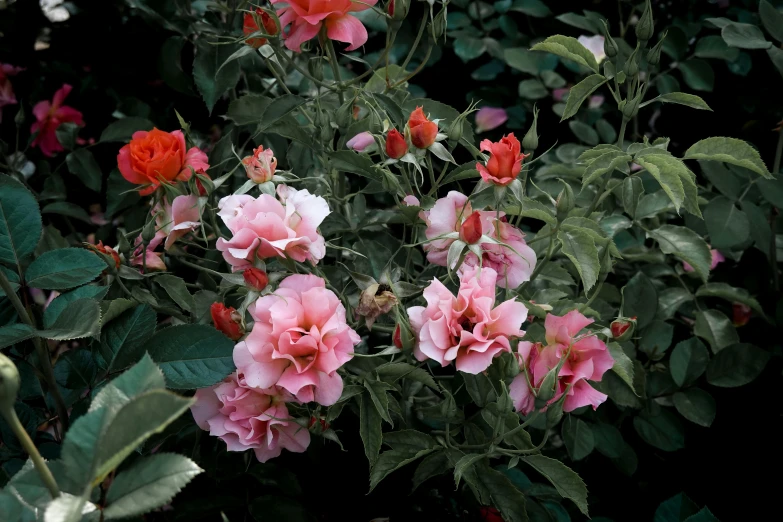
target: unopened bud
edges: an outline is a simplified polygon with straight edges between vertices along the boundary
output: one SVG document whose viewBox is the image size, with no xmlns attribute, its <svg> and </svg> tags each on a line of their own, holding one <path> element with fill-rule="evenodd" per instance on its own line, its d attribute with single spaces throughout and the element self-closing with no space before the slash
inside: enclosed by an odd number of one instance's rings
<svg viewBox="0 0 783 522">
<path fill-rule="evenodd" d="M 308 71 L 310 75 L 314 78 L 319 81 L 323 80 L 323 61 L 321 57 L 311 57 L 308 62 Z"/>
<path fill-rule="evenodd" d="M 575 206 L 575 196 L 572 187 L 566 182 L 561 180 L 564 188 L 561 191 L 556 200 L 556 208 L 558 220 L 564 220 Z"/>
<path fill-rule="evenodd" d="M 635 117 L 638 112 L 639 106 L 643 95 L 644 94 L 640 92 L 636 97 L 628 101 L 621 110 L 625 119 L 630 120 Z"/>
<path fill-rule="evenodd" d="M 625 75 L 629 78 L 633 78 L 638 73 L 639 69 L 639 43 L 627 60 L 624 67 L 624 71 Z"/>
<path fill-rule="evenodd" d="M 156 220 L 157 219 L 153 218 L 145 224 L 142 230 L 141 237 L 144 244 L 149 244 L 154 238 L 156 234 Z"/>
<path fill-rule="evenodd" d="M 436 40 L 445 33 L 447 25 L 447 8 L 444 4 L 444 6 L 436 16 L 433 20 L 431 25 L 433 38 Z"/>
<path fill-rule="evenodd" d="M 399 22 L 403 20 L 407 15 L 409 10 L 409 6 L 410 0 L 389 0 L 387 7 L 387 11 L 389 15 L 394 21 Z"/>
<path fill-rule="evenodd" d="M 636 37 L 641 42 L 646 42 L 653 36 L 654 28 L 652 9 L 650 0 L 646 0 L 644 11 L 635 28 Z"/>
<path fill-rule="evenodd" d="M 354 100 L 350 99 L 339 108 L 336 112 L 336 121 L 337 125 L 341 128 L 346 128 L 354 122 L 353 114 Z"/>
<path fill-rule="evenodd" d="M 268 285 L 269 279 L 267 273 L 255 267 L 249 267 L 243 273 L 243 277 L 247 286 L 256 291 L 260 292 Z"/>
<path fill-rule="evenodd" d="M 611 323 L 610 328 L 611 333 L 615 341 L 622 342 L 630 339 L 634 332 L 637 318 L 635 317 L 628 318 L 622 317 L 617 319 Z"/>
<path fill-rule="evenodd" d="M 619 50 L 617 44 L 610 34 L 609 28 L 606 21 L 602 20 L 604 28 L 603 32 L 604 36 L 604 51 L 605 55 L 609 58 L 613 58 L 617 55 Z"/>
<path fill-rule="evenodd" d="M 668 33 L 664 32 L 661 37 L 657 44 L 647 53 L 647 62 L 651 65 L 657 65 L 659 64 L 664 40 L 667 34 Z"/>
<path fill-rule="evenodd" d="M 461 224 L 459 235 L 461 240 L 470 245 L 478 242 L 482 236 L 483 233 L 482 228 L 481 215 L 479 211 L 475 211 Z"/>
<path fill-rule="evenodd" d="M 558 372 L 558 368 L 553 368 L 545 376 L 539 388 L 535 401 L 535 407 L 538 409 L 545 407 L 549 401 L 555 397 L 556 393 L 557 380 Z"/>
<path fill-rule="evenodd" d="M 533 122 L 524 137 L 521 144 L 525 153 L 528 154 L 533 152 L 538 146 L 537 122 L 539 111 L 536 105 L 534 106 L 533 113 Z"/>
<path fill-rule="evenodd" d="M 0 353 L 0 409 L 5 411 L 13 408 L 20 386 L 20 378 L 18 370 L 12 361 L 4 354 Z"/>
</svg>

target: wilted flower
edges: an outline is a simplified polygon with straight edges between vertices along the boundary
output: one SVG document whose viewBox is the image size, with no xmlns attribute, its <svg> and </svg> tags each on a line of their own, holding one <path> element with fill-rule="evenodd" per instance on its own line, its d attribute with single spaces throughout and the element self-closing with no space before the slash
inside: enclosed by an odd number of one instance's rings
<svg viewBox="0 0 783 522">
<path fill-rule="evenodd" d="M 398 303 L 397 299 L 389 285 L 376 283 L 369 286 L 361 293 L 358 306 L 355 310 L 356 315 L 364 317 L 367 327 L 371 328 L 377 317 L 387 313 Z"/>
</svg>

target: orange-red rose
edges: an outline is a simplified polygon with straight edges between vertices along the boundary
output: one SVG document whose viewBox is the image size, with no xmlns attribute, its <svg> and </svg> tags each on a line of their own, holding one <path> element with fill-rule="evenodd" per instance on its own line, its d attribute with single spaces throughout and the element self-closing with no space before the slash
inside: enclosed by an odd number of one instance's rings
<svg viewBox="0 0 783 522">
<path fill-rule="evenodd" d="M 411 141 L 414 146 L 421 149 L 425 149 L 432 145 L 435 141 L 438 133 L 438 128 L 437 124 L 429 120 L 424 113 L 422 107 L 417 107 L 410 115 L 408 125 Z"/>
<path fill-rule="evenodd" d="M 521 146 L 519 141 L 512 132 L 503 138 L 498 142 L 492 142 L 489 140 L 483 140 L 480 145 L 480 150 L 490 152 L 490 158 L 487 162 L 486 166 L 478 162 L 476 166 L 484 181 L 498 185 L 506 185 L 512 182 L 520 173 L 524 159 L 529 155 L 521 154 Z"/>
<path fill-rule="evenodd" d="M 400 132 L 395 129 L 392 129 L 387 133 L 385 147 L 387 155 L 391 158 L 395 159 L 399 159 L 406 154 L 408 150 L 408 146 L 404 138 Z"/>
<path fill-rule="evenodd" d="M 162 183 L 170 183 L 176 180 L 184 181 L 189 180 L 192 174 L 191 167 L 196 170 L 209 168 L 207 155 L 195 146 L 187 150 L 184 136 L 181 131 L 165 132 L 155 128 L 151 131 L 138 131 L 134 133 L 130 143 L 122 147 L 118 155 L 118 167 L 123 177 L 129 182 L 139 185 L 150 185 L 140 190 L 140 195 L 148 195 L 155 191 Z"/>
</svg>

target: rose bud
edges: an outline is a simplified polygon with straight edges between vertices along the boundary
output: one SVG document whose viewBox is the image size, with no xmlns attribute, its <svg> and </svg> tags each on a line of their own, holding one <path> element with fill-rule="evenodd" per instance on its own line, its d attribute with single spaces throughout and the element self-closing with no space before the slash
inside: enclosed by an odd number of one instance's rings
<svg viewBox="0 0 783 522">
<path fill-rule="evenodd" d="M 362 293 L 356 310 L 356 314 L 365 318 L 366 326 L 370 329 L 378 316 L 388 313 L 397 303 L 397 299 L 388 285 L 375 283 L 367 287 Z"/>
<path fill-rule="evenodd" d="M 438 133 L 438 125 L 430 120 L 424 115 L 422 107 L 417 107 L 410 115 L 408 123 L 408 127 L 412 144 L 419 149 L 425 149 L 432 145 L 435 141 Z"/>
<path fill-rule="evenodd" d="M 483 140 L 480 145 L 480 150 L 490 152 L 490 157 L 486 164 L 477 163 L 476 167 L 485 182 L 497 185 L 507 185 L 517 178 L 522 168 L 523 160 L 530 155 L 521 153 L 521 144 L 512 132 L 497 142 L 492 142 L 489 140 Z"/>
<path fill-rule="evenodd" d="M 474 211 L 462 224 L 460 228 L 460 239 L 468 244 L 473 244 L 479 241 L 483 233 L 482 229 L 481 216 L 479 211 Z"/>
<path fill-rule="evenodd" d="M 738 327 L 746 325 L 749 321 L 751 317 L 751 308 L 744 304 L 735 302 L 732 306 L 733 310 L 733 319 L 732 321 L 734 326 Z"/>
<path fill-rule="evenodd" d="M 247 36 L 251 35 L 257 32 L 263 32 L 271 36 L 276 35 L 278 31 L 277 25 L 270 15 L 260 8 L 256 8 L 255 13 L 247 12 L 244 14 L 243 25 L 243 33 Z M 250 46 L 255 48 L 259 48 L 268 42 L 266 38 L 248 38 L 245 43 Z"/>
<path fill-rule="evenodd" d="M 115 269 L 119 269 L 121 262 L 119 255 L 115 250 L 110 247 L 103 245 L 102 241 L 99 241 L 97 245 L 88 245 L 89 248 L 95 252 L 103 255 L 108 256 L 114 261 Z"/>
<path fill-rule="evenodd" d="M 636 324 L 636 316 L 629 318 L 619 318 L 611 323 L 610 328 L 613 338 L 617 341 L 622 342 L 630 339 L 634 331 Z"/>
<path fill-rule="evenodd" d="M 277 161 L 272 150 L 268 149 L 264 150 L 264 146 L 260 146 L 253 150 L 253 154 L 242 159 L 242 164 L 244 165 L 248 178 L 257 184 L 261 184 L 272 180 L 277 166 Z"/>
<path fill-rule="evenodd" d="M 244 333 L 241 323 L 241 317 L 234 307 L 227 307 L 222 303 L 215 302 L 211 305 L 210 312 L 215 328 L 231 339 L 235 341 L 240 339 Z"/>
<path fill-rule="evenodd" d="M 308 427 L 309 431 L 318 434 L 322 433 L 329 429 L 330 425 L 329 424 L 324 417 L 316 417 L 314 414 L 310 419 Z"/>
<path fill-rule="evenodd" d="M 391 129 L 387 134 L 385 147 L 387 155 L 391 158 L 395 159 L 399 159 L 408 152 L 408 146 L 404 138 L 400 132 L 395 129 Z"/>
<path fill-rule="evenodd" d="M 399 324 L 397 324 L 393 334 L 393 342 L 394 346 L 401 350 L 403 349 L 403 346 L 401 336 L 401 328 Z"/>
<path fill-rule="evenodd" d="M 260 292 L 267 286 L 269 281 L 268 276 L 264 271 L 254 267 L 250 267 L 243 272 L 243 277 L 246 284 L 249 287 L 253 290 Z"/>
</svg>

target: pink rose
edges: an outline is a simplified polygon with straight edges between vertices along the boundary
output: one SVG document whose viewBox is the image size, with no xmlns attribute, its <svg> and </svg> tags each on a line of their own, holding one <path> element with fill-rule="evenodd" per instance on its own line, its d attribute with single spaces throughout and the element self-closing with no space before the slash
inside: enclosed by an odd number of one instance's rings
<svg viewBox="0 0 783 522">
<path fill-rule="evenodd" d="M 476 133 L 480 133 L 492 130 L 504 124 L 508 119 L 507 113 L 503 108 L 487 107 L 482 107 L 476 114 L 475 118 L 476 128 Z"/>
<path fill-rule="evenodd" d="M 345 0 L 271 0 L 272 5 L 283 4 L 287 5 L 277 11 L 281 28 L 285 28 L 290 25 L 288 32 L 282 35 L 287 48 L 297 52 L 301 52 L 301 44 L 315 37 L 323 25 L 326 27 L 326 36 L 330 39 L 351 44 L 344 50 L 349 51 L 355 50 L 366 42 L 368 37 L 367 30 L 360 21 L 349 13 L 367 10 L 376 4 L 377 0 L 356 1 Z"/>
<path fill-rule="evenodd" d="M 495 306 L 495 285 L 497 273 L 489 267 L 480 270 L 476 267 L 465 271 L 461 276 L 459 289 L 456 297 L 436 278 L 424 291 L 424 297 L 427 302 L 427 307 L 418 306 L 409 308 L 408 314 L 415 337 L 414 355 L 420 362 L 430 358 L 445 366 L 456 360 L 456 369 L 474 375 L 487 369 L 496 355 L 510 350 L 510 339 L 525 335 L 520 328 L 527 316 L 527 310 L 524 305 L 512 299 Z"/>
<path fill-rule="evenodd" d="M 536 254 L 524 241 L 524 233 L 512 225 L 502 220 L 495 219 L 495 213 L 491 212 L 493 227 L 489 232 L 490 237 L 497 239 L 508 246 L 486 242 L 481 243 L 482 254 L 481 265 L 495 270 L 498 275 L 497 285 L 501 288 L 515 289 L 525 281 L 529 281 L 536 264 Z M 471 251 L 466 257 L 460 269 L 461 272 L 472 266 L 479 265 L 479 258 Z"/>
<path fill-rule="evenodd" d="M 363 132 L 356 135 L 345 143 L 347 147 L 358 152 L 371 152 L 371 150 L 375 148 L 374 145 L 376 145 L 373 135 L 369 132 Z"/>
<path fill-rule="evenodd" d="M 0 122 L 2 122 L 2 108 L 7 105 L 13 105 L 17 103 L 17 100 L 9 77 L 15 75 L 24 70 L 23 68 L 17 67 L 7 64 L 0 64 Z"/>
<path fill-rule="evenodd" d="M 532 386 L 538 390 L 547 373 L 558 366 L 563 357 L 567 357 L 558 374 L 554 397 L 548 403 L 556 402 L 566 392 L 563 410 L 569 412 L 583 406 L 592 405 L 594 410 L 606 400 L 607 396 L 593 388 L 587 381 L 600 381 L 604 373 L 615 364 L 605 344 L 594 335 L 576 336 L 582 329 L 593 322 L 577 311 L 573 310 L 562 317 L 548 314 L 545 321 L 546 337 L 546 346 L 540 343 L 520 342 L 518 346 L 518 358 L 522 371 L 514 378 L 509 391 L 516 410 L 527 415 L 535 409 L 535 398 L 527 381 L 528 377 Z"/>
<path fill-rule="evenodd" d="M 166 266 L 162 258 L 163 253 L 154 251 L 163 241 L 166 235 L 163 231 L 158 231 L 154 237 L 147 246 L 146 251 L 143 246 L 143 242 L 141 234 L 136 238 L 135 244 L 135 248 L 131 256 L 130 264 L 133 266 L 146 267 L 146 271 L 166 271 Z"/>
<path fill-rule="evenodd" d="M 33 113 L 37 120 L 31 127 L 31 133 L 37 133 L 32 143 L 33 147 L 39 147 L 44 155 L 50 157 L 59 152 L 64 150 L 56 135 L 57 128 L 63 123 L 74 123 L 78 125 L 83 125 L 82 113 L 73 108 L 62 104 L 73 88 L 69 85 L 65 84 L 54 94 L 52 102 L 46 101 L 38 102 L 33 108 Z"/>
<path fill-rule="evenodd" d="M 325 288 L 325 281 L 315 275 L 290 275 L 281 282 L 276 292 L 262 297 L 248 308 L 255 321 L 252 331 L 246 339 L 235 346 L 233 357 L 237 368 L 251 387 L 266 388 L 276 385 L 286 390 L 303 402 L 314 401 L 325 406 L 334 404 L 342 393 L 343 381 L 337 370 L 351 359 L 354 347 L 362 338 L 347 325 L 344 306 L 333 292 Z"/>
<path fill-rule="evenodd" d="M 716 249 L 711 249 L 711 263 L 710 270 L 715 269 L 719 263 L 725 261 L 725 257 Z M 687 272 L 693 272 L 694 270 L 692 266 L 688 262 L 683 262 L 683 269 Z"/>
<path fill-rule="evenodd" d="M 282 390 L 271 387 L 267 389 L 260 389 L 249 387 L 241 373 L 234 373 L 215 386 L 198 390 L 195 395 L 196 402 L 191 408 L 191 412 L 198 426 L 226 442 L 228 451 L 243 451 L 252 449 L 260 463 L 280 455 L 283 449 L 302 454 L 310 443 L 310 433 L 291 418 L 285 403 L 292 399 Z"/>
<path fill-rule="evenodd" d="M 234 195 L 223 198 L 219 201 L 220 216 L 233 235 L 230 240 L 219 238 L 216 246 L 223 254 L 225 260 L 237 271 L 252 266 L 254 258 L 286 257 L 300 262 L 309 261 L 315 264 L 325 256 L 325 241 L 317 229 L 330 212 L 327 202 L 323 198 L 311 194 L 306 190 L 297 190 L 280 184 L 277 190 L 278 199 L 267 194 L 262 194 L 256 198 L 244 195 L 238 196 Z"/>
<path fill-rule="evenodd" d="M 198 197 L 194 195 L 182 195 L 176 197 L 171 205 L 164 199 L 164 205 L 158 203 L 153 210 L 153 214 L 157 214 L 156 219 L 156 224 L 159 231 L 166 235 L 166 239 L 164 248 L 167 252 L 173 244 L 181 237 L 195 230 L 200 226 L 201 208 Z"/>
</svg>

